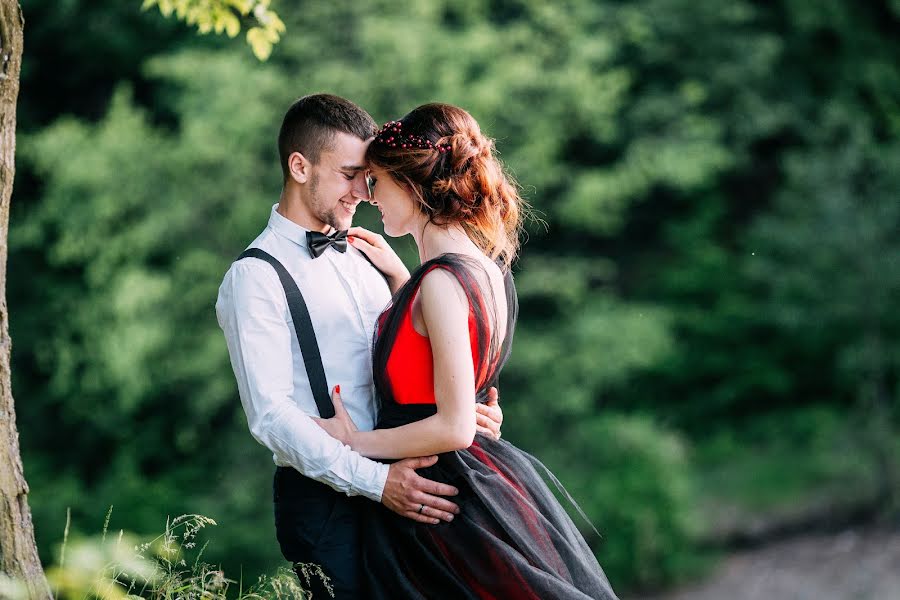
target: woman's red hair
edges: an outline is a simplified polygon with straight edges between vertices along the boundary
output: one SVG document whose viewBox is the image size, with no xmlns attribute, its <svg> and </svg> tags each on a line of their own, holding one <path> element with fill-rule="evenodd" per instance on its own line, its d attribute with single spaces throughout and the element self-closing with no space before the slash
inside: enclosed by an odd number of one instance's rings
<svg viewBox="0 0 900 600">
<path fill-rule="evenodd" d="M 383 169 L 400 183 L 410 186 L 420 202 L 420 206 L 431 222 L 438 225 L 459 224 L 484 253 L 507 268 L 517 255 L 523 212 L 528 207 L 519 195 L 516 184 L 505 172 L 495 153 L 493 140 L 483 135 L 477 122 L 467 111 L 449 104 L 433 103 L 418 107 L 399 120 L 400 134 L 388 130 L 379 134 L 368 148 L 367 159 L 370 165 Z M 431 142 L 430 147 L 386 143 L 390 136 L 400 140 L 411 136 Z"/>
</svg>

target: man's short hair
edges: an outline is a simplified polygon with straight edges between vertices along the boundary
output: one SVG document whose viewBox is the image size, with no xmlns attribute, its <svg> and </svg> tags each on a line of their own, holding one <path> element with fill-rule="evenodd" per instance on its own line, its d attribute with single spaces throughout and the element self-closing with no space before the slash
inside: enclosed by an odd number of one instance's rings
<svg viewBox="0 0 900 600">
<path fill-rule="evenodd" d="M 289 177 L 288 157 L 295 152 L 299 152 L 311 162 L 317 165 L 322 153 L 330 149 L 336 132 L 344 132 L 355 136 L 362 140 L 367 140 L 375 134 L 377 127 L 372 117 L 364 110 L 349 100 L 330 94 L 312 94 L 300 98 L 293 103 L 286 113 L 278 137 L 278 147 L 284 179 Z"/>
</svg>

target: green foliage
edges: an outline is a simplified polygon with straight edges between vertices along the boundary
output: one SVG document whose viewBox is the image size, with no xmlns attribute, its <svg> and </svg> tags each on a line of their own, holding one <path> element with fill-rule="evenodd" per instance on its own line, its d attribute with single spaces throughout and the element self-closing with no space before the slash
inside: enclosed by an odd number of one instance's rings
<svg viewBox="0 0 900 600">
<path fill-rule="evenodd" d="M 673 433 L 654 425 L 651 419 L 635 416 L 599 416 L 581 421 L 565 430 L 565 444 L 549 454 L 559 466 L 558 473 L 576 499 L 581 499 L 582 506 L 600 531 L 601 540 L 593 540 L 598 557 L 613 585 L 618 588 L 619 582 L 627 582 L 629 586 L 653 587 L 688 576 L 701 564 L 692 545 L 699 518 L 690 463 L 683 440 Z"/>
<path fill-rule="evenodd" d="M 70 448 L 77 448 L 82 461 L 56 467 L 66 454 L 47 455 L 48 464 L 31 467 L 48 473 L 61 469 L 68 494 L 35 500 L 35 513 L 51 521 L 71 504 L 77 521 L 92 512 L 90 496 L 103 493 L 122 508 L 120 515 L 148 524 L 169 510 L 201 509 L 219 517 L 223 502 L 232 512 L 240 505 L 252 511 L 255 528 L 245 529 L 239 547 L 272 563 L 278 552 L 272 543 L 260 555 L 255 531 L 270 531 L 267 454 L 247 437 L 227 356 L 212 308 L 221 274 L 266 217 L 269 203 L 278 193 L 277 159 L 266 132 L 276 129 L 281 106 L 264 104 L 276 80 L 239 58 L 199 54 L 190 60 L 203 62 L 212 79 L 242 68 L 258 94 L 251 109 L 243 109 L 240 89 L 229 95 L 194 77 L 184 59 L 171 61 L 171 74 L 208 90 L 209 101 L 184 108 L 206 116 L 187 119 L 177 134 L 152 127 L 125 88 L 115 96 L 105 119 L 96 126 L 66 120 L 34 137 L 21 139 L 21 156 L 32 159 L 37 174 L 48 174 L 42 203 L 29 214 L 13 247 L 45 249 L 40 270 L 68 274 L 53 287 L 36 286 L 33 300 L 47 307 L 54 320 L 33 322 L 35 341 L 41 340 L 35 367 L 50 374 L 34 393 L 46 397 L 58 423 L 55 431 L 36 429 L 33 443 L 52 448 L 63 431 Z M 60 170 L 47 162 L 61 150 L 81 157 Z M 22 405 L 22 421 L 39 422 L 41 407 Z M 228 128 L 237 112 L 245 116 L 237 131 Z M 52 529 L 38 534 L 46 545 Z M 152 475 L 164 471 L 175 476 L 157 479 Z M 226 478 L 225 464 L 239 470 Z M 236 161 L 242 169 L 222 168 Z"/>
<path fill-rule="evenodd" d="M 749 247 L 759 248 L 748 265 L 748 275 L 755 281 L 764 282 L 770 290 L 766 306 L 773 320 L 788 332 L 836 349 L 833 363 L 835 382 L 854 396 L 865 393 L 861 388 L 872 385 L 888 396 L 886 376 L 900 370 L 900 319 L 895 308 L 900 300 L 900 205 L 895 194 L 900 187 L 900 143 L 880 143 L 873 139 L 870 126 L 846 106 L 836 104 L 828 107 L 809 148 L 785 156 L 785 169 L 788 183 L 777 197 L 772 212 L 757 219 L 749 231 Z"/>
<path fill-rule="evenodd" d="M 900 206 L 896 196 L 900 186 L 900 145 L 896 140 L 881 144 L 873 138 L 871 126 L 846 104 L 836 102 L 824 110 L 823 120 L 808 149 L 787 155 L 784 162 L 789 185 L 777 196 L 773 212 L 758 219 L 749 230 L 749 241 L 761 250 L 747 268 L 750 279 L 766 283 L 770 291 L 765 308 L 779 327 L 811 344 L 831 349 L 827 361 L 834 390 L 856 401 L 867 417 L 861 431 L 862 447 L 879 467 L 881 494 L 896 512 L 900 506 L 900 468 L 895 439 L 900 413 L 900 389 L 896 377 L 900 370 L 900 317 L 895 309 L 900 301 Z"/>
<path fill-rule="evenodd" d="M 290 31 L 264 65 L 212 36 L 187 36 L 168 21 L 120 4 L 34 0 L 26 10 L 30 44 L 25 56 L 18 178 L 11 221 L 9 297 L 17 414 L 40 546 L 49 549 L 69 505 L 78 531 L 99 505 L 114 501 L 127 528 L 147 534 L 165 514 L 203 512 L 226 524 L 206 556 L 233 572 L 271 572 L 280 560 L 270 517 L 270 456 L 249 437 L 213 308 L 217 286 L 229 263 L 263 226 L 281 185 L 274 140 L 283 110 L 299 95 L 326 90 L 354 99 L 382 122 L 433 99 L 461 104 L 478 119 L 547 226 L 532 223 L 516 274 L 522 309 L 512 360 L 502 382 L 506 436 L 553 465 L 605 534 L 597 552 L 619 588 L 664 583 L 691 561 L 692 505 L 706 506 L 691 483 L 692 443 L 725 497 L 743 497 L 751 507 L 773 507 L 791 500 L 759 489 L 755 480 L 802 500 L 846 480 L 852 468 L 828 470 L 820 436 L 796 436 L 796 446 L 723 445 L 734 458 L 706 460 L 708 447 L 794 413 L 806 424 L 829 432 L 827 415 L 849 416 L 867 434 L 842 446 L 864 471 L 893 486 L 890 447 L 900 401 L 898 254 L 897 150 L 900 43 L 888 30 L 899 18 L 895 2 L 847 6 L 829 0 L 703 3 L 675 0 L 533 2 L 528 0 L 361 4 L 342 0 L 279 9 Z M 235 32 L 232 19 L 191 15 L 193 26 Z M 189 19 L 189 8 L 216 4 L 167 2 L 173 16 Z M 816 459 L 784 469 L 787 454 L 805 452 Z M 377 215 L 363 207 L 359 224 L 377 228 Z M 719 479 L 731 460 L 745 472 Z M 90 23 L 89 35 L 74 35 L 71 23 Z"/>
<path fill-rule="evenodd" d="M 565 421 L 595 414 L 595 399 L 610 388 L 624 383 L 633 372 L 652 365 L 672 349 L 672 340 L 666 329 L 667 319 L 664 310 L 657 307 L 628 304 L 598 293 L 580 296 L 576 301 L 565 302 L 565 292 L 542 290 L 538 281 L 554 282 L 555 276 L 544 279 L 539 265 L 530 271 L 531 261 L 524 261 L 521 277 L 520 298 L 525 306 L 549 300 L 547 293 L 555 294 L 561 305 L 555 319 L 523 321 L 516 332 L 516 354 L 506 371 L 509 376 L 504 389 L 513 432 L 520 432 L 519 421 L 527 423 L 537 419 L 561 419 Z M 551 364 L 557 376 L 546 378 L 538 376 Z M 553 403 L 533 401 L 533 397 L 555 399 Z M 564 278 L 578 277 L 579 273 L 562 271 Z M 551 431 L 533 433 L 552 436 Z"/>
<path fill-rule="evenodd" d="M 187 600 L 225 600 L 230 597 L 239 600 L 301 600 L 309 597 L 292 571 L 281 567 L 274 576 L 260 576 L 256 584 L 245 589 L 243 583 L 227 578 L 221 569 L 201 561 L 209 541 L 198 547 L 198 534 L 208 526 L 215 526 L 216 522 L 202 515 L 186 514 L 167 521 L 163 533 L 151 540 L 139 543 L 134 536 L 120 530 L 114 539 L 106 536 L 112 507 L 111 506 L 101 536 L 78 538 L 72 540 L 64 539 L 58 561 L 46 571 L 56 600 L 167 600 L 175 598 Z M 27 600 L 26 590 L 14 580 L 0 578 L 0 591 L 7 600 Z M 312 577 L 321 577 L 327 589 L 331 592 L 329 579 L 317 565 L 310 565 L 302 571 L 308 584 Z M 235 583 L 238 587 L 236 596 L 234 590 Z"/>
<path fill-rule="evenodd" d="M 218 34 L 226 33 L 230 38 L 236 37 L 241 30 L 241 18 L 253 17 L 258 24 L 248 29 L 246 39 L 256 57 L 262 62 L 268 59 L 274 46 L 286 30 L 284 23 L 276 13 L 269 8 L 270 0 L 144 0 L 140 9 L 145 10 L 157 6 L 164 17 L 173 16 L 191 26 L 195 26 L 200 34 L 207 34 L 211 32 Z"/>
<path fill-rule="evenodd" d="M 714 536 L 723 532 L 741 531 L 741 525 L 749 522 L 760 523 L 785 522 L 792 516 L 803 512 L 805 506 L 813 506 L 822 511 L 829 508 L 854 510 L 861 505 L 870 505 L 878 490 L 879 474 L 871 461 L 864 460 L 858 451 L 858 437 L 862 424 L 859 418 L 848 418 L 826 407 L 817 406 L 757 419 L 740 431 L 719 431 L 696 445 L 694 453 L 702 502 L 704 535 Z"/>
<path fill-rule="evenodd" d="M 883 37 L 878 21 L 897 17 L 886 5 L 870 5 L 860 11 L 846 11 L 833 2 L 784 2 L 758 12 L 754 27 L 773 24 L 749 55 L 759 66 L 744 71 L 732 60 L 711 67 L 712 76 L 740 74 L 734 93 L 711 105 L 735 151 L 736 163 L 719 185 L 682 200 L 674 217 L 660 221 L 659 247 L 644 261 L 662 260 L 662 268 L 648 268 L 656 277 L 641 278 L 635 294 L 662 302 L 670 309 L 680 350 L 667 356 L 621 396 L 621 402 L 651 406 L 657 389 L 668 389 L 675 402 L 659 409 L 667 419 L 696 432 L 800 404 L 826 403 L 845 406 L 876 378 L 880 404 L 897 403 L 897 364 L 885 358 L 898 338 L 897 321 L 881 307 L 897 303 L 897 235 L 900 224 L 895 208 L 896 170 L 887 166 L 897 162 L 895 117 L 900 93 L 896 71 L 885 67 L 898 56 L 898 43 Z M 880 330 L 866 369 L 838 365 L 860 355 L 861 331 Z M 882 364 L 876 368 L 871 361 L 877 353 Z M 873 368 L 882 370 L 878 378 L 870 376 Z"/>
</svg>

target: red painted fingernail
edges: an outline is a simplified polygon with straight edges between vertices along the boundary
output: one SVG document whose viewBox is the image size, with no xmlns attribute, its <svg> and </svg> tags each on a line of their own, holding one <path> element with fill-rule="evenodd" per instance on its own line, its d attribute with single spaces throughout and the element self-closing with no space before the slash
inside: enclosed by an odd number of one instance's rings
<svg viewBox="0 0 900 600">
<path fill-rule="evenodd" d="M 335 387 L 335 391 L 339 394 L 341 393 L 340 389 L 340 385 L 338 385 Z"/>
<path fill-rule="evenodd" d="M 347 239 L 348 243 L 352 243 L 351 244 L 355 241 L 355 237 L 353 236 L 348 236 Z"/>
</svg>

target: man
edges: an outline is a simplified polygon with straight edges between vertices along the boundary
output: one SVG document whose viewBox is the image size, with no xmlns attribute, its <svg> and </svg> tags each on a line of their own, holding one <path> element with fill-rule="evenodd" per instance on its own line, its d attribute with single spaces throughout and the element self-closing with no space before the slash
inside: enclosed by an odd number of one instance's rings
<svg viewBox="0 0 900 600">
<path fill-rule="evenodd" d="M 296 565 L 313 563 L 321 566 L 333 585 L 337 598 L 363 597 L 359 588 L 358 519 L 366 499 L 378 502 L 401 515 L 424 523 L 450 522 L 460 509 L 447 498 L 458 493 L 453 487 L 419 477 L 414 470 L 435 463 L 437 456 L 408 459 L 388 465 L 364 458 L 328 435 L 309 416 L 320 416 L 293 322 L 293 315 L 276 269 L 258 256 L 237 260 L 225 275 L 216 304 L 217 318 L 224 331 L 243 406 L 253 437 L 273 452 L 276 469 L 274 488 L 276 532 L 284 557 Z M 267 227 L 249 247 L 261 250 L 280 262 L 300 290 L 308 310 L 327 380 L 341 382 L 343 403 L 359 429 L 373 429 L 375 421 L 375 392 L 372 377 L 372 344 L 376 319 L 409 274 L 395 253 L 391 272 L 381 273 L 343 238 L 359 203 L 369 198 L 364 154 L 377 126 L 367 113 L 346 99 L 319 93 L 298 99 L 287 111 L 277 140 L 284 182 L 279 203 L 274 206 Z M 476 418 L 481 431 L 498 435 L 502 415 L 494 400 L 490 406 L 476 405 Z M 367 238 L 369 252 L 393 252 L 380 236 Z"/>
</svg>

